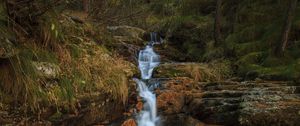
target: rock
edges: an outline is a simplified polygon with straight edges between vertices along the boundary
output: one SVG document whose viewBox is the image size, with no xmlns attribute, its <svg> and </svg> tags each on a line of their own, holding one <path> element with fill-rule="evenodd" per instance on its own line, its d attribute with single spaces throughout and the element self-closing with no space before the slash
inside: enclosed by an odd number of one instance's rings
<svg viewBox="0 0 300 126">
<path fill-rule="evenodd" d="M 185 77 L 175 77 L 177 78 L 173 78 L 163 79 L 165 78 L 157 79 L 152 79 L 148 81 L 151 84 L 155 84 L 159 82 L 160 84 L 159 89 L 156 90 L 157 98 L 157 106 L 159 114 L 160 116 L 161 114 L 162 122 L 161 120 L 162 125 L 171 126 L 197 126 L 197 125 L 201 126 L 201 122 L 188 116 L 189 114 L 185 112 L 186 101 L 188 101 L 189 97 L 192 97 L 190 92 L 195 92 L 195 94 L 197 94 L 202 91 L 200 89 L 199 91 L 197 87 L 194 87 L 195 83 L 192 79 Z"/>
<path fill-rule="evenodd" d="M 206 123 L 224 125 L 243 125 L 247 126 L 258 125 L 291 125 L 289 126 L 297 125 L 298 120 L 300 120 L 300 116 L 297 115 L 300 109 L 300 96 L 298 95 L 300 92 L 300 87 L 296 84 L 284 82 L 266 81 L 259 80 L 261 81 L 235 82 L 229 82 L 201 83 L 200 86 L 202 87 L 203 93 L 197 97 L 192 97 L 186 108 L 187 112 L 191 114 L 195 118 L 203 121 Z"/>
<path fill-rule="evenodd" d="M 7 39 L 0 39 L 0 58 L 4 59 L 9 58 L 15 56 L 18 52 L 16 48 L 12 42 Z"/>
<path fill-rule="evenodd" d="M 80 115 L 78 116 L 73 117 L 75 118 L 69 118 L 62 120 L 62 124 L 60 125 L 70 125 L 74 126 L 91 125 L 101 123 L 99 124 L 107 125 L 113 121 L 111 120 L 115 120 L 118 119 L 122 117 L 124 112 L 124 106 L 120 103 L 115 103 L 117 102 L 106 100 L 108 96 L 109 97 L 112 97 L 106 94 L 99 93 L 94 93 L 89 96 L 82 97 L 80 101 L 81 106 L 84 106 L 81 108 Z M 106 95 L 107 97 L 102 97 Z"/>
<path fill-rule="evenodd" d="M 136 105 L 136 107 L 137 111 L 141 111 L 143 108 L 143 102 L 139 101 Z"/>
<path fill-rule="evenodd" d="M 219 81 L 227 78 L 230 74 L 229 70 L 228 72 L 222 72 L 219 70 L 219 67 L 226 67 L 226 64 L 224 63 L 203 63 L 189 62 L 186 62 L 182 63 L 164 63 L 157 67 L 154 73 L 153 77 L 158 78 L 166 78 L 183 77 L 187 77 L 192 78 L 196 81 L 202 82 L 205 81 L 213 82 L 214 81 Z"/>
<path fill-rule="evenodd" d="M 295 120 L 300 120 L 300 115 L 299 117 L 298 113 L 300 110 L 300 97 L 296 94 L 294 95 L 290 94 L 288 95 L 284 93 L 280 92 L 272 94 L 267 93 L 263 91 L 262 90 L 260 95 L 256 95 L 252 94 L 250 95 L 246 95 L 242 97 L 243 101 L 241 104 L 241 107 L 239 121 L 241 125 L 249 126 L 254 125 L 258 125 L 265 124 L 267 125 L 272 124 L 276 126 L 286 125 L 287 126 L 294 126 L 298 124 L 299 123 Z"/>
<path fill-rule="evenodd" d="M 178 113 L 182 112 L 182 109 L 184 105 L 184 94 L 172 91 L 166 91 L 162 93 L 157 97 L 157 106 L 158 110 L 163 111 L 164 114 L 171 114 Z"/>
<path fill-rule="evenodd" d="M 107 28 L 112 34 L 117 41 L 128 43 L 135 42 L 137 43 L 145 41 L 142 38 L 144 33 L 146 32 L 142 29 L 135 27 L 123 25 L 124 26 L 108 26 Z"/>
<path fill-rule="evenodd" d="M 239 82 L 243 81 L 243 78 L 237 77 L 232 77 L 234 78 L 230 78 L 229 81 L 234 81 Z"/>
<path fill-rule="evenodd" d="M 57 65 L 52 63 L 44 62 L 33 62 L 33 65 L 36 69 L 39 75 L 39 76 L 43 77 L 47 79 L 54 79 L 58 78 L 59 74 L 60 76 L 61 71 L 60 67 Z"/>
<path fill-rule="evenodd" d="M 137 125 L 134 119 L 129 119 L 125 121 L 121 126 L 137 126 Z"/>
<path fill-rule="evenodd" d="M 259 73 L 255 71 L 251 71 L 247 73 L 245 79 L 246 80 L 255 80 L 255 78 L 257 78 L 259 74 L 257 74 Z"/>
<path fill-rule="evenodd" d="M 165 126 L 207 126 L 207 125 L 200 121 L 196 119 L 191 117 L 184 114 L 178 114 L 174 115 L 162 117 L 162 122 L 164 125 Z"/>
</svg>

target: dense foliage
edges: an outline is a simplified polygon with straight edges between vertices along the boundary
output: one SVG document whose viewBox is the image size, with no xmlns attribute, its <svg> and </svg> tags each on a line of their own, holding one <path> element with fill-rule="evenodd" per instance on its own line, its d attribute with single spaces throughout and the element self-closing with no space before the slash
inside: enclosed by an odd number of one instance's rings
<svg viewBox="0 0 300 126">
<path fill-rule="evenodd" d="M 218 59 L 227 59 L 232 61 L 233 69 L 240 76 L 254 75 L 266 79 L 285 79 L 299 78 L 300 74 L 299 63 L 300 50 L 299 52 L 299 31 L 300 13 L 298 13 L 300 9 L 299 3 L 296 8 L 289 13 L 293 4 L 291 0 L 240 0 L 242 1 L 230 0 L 222 1 L 220 8 L 220 12 L 219 16 L 221 42 L 215 42 L 215 22 L 217 5 L 217 1 L 205 0 L 178 0 L 174 1 L 168 0 L 155 0 L 143 5 L 147 7 L 148 11 L 151 12 L 145 20 L 149 28 L 155 31 L 159 31 L 166 36 L 169 41 L 169 46 L 178 50 L 176 54 L 172 53 L 169 56 L 175 60 L 188 61 L 205 61 L 207 62 Z M 291 23 L 286 49 L 281 56 L 275 54 L 281 50 L 276 50 L 277 47 L 281 48 L 282 37 L 289 14 L 293 17 Z"/>
</svg>

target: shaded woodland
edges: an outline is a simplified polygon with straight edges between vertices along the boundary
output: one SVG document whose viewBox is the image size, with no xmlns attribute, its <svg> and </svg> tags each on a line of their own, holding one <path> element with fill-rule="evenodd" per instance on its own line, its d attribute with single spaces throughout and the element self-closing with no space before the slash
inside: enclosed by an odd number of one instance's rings
<svg viewBox="0 0 300 126">
<path fill-rule="evenodd" d="M 203 123 L 223 125 L 296 125 L 300 110 L 299 84 L 300 80 L 300 2 L 296 0 L 0 0 L 0 125 L 120 125 L 126 120 L 130 118 L 134 120 L 136 111 L 140 111 L 142 102 L 137 98 L 136 85 L 131 79 L 140 75 L 137 65 L 137 59 L 138 51 L 148 43 L 151 32 L 156 32 L 163 41 L 163 44 L 156 46 L 155 50 L 161 57 L 162 65 L 155 69 L 153 77 L 166 86 L 157 91 L 159 113 L 168 125 L 199 125 Z M 199 96 L 204 99 L 220 98 L 237 106 L 221 106 L 221 109 L 205 110 L 200 109 L 212 104 L 218 106 L 220 101 L 200 103 Z M 278 114 L 272 111 L 261 114 L 261 108 L 256 106 L 259 102 L 267 108 L 275 104 L 278 109 Z M 238 114 L 228 115 L 228 110 L 236 109 Z M 122 126 L 137 124 L 130 120 Z M 232 103 L 232 97 L 244 98 Z M 258 117 L 256 121 L 250 113 L 257 113 Z M 281 116 L 290 113 L 290 118 Z M 259 98 L 256 105 L 251 103 Z M 256 88 L 260 93 L 252 92 Z M 262 94 L 255 97 L 251 94 Z M 169 120 L 183 121 L 178 123 Z"/>
</svg>

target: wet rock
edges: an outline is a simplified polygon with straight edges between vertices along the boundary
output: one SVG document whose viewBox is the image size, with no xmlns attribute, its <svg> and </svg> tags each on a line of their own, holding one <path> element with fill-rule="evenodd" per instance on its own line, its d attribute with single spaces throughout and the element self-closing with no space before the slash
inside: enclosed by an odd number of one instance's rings
<svg viewBox="0 0 300 126">
<path fill-rule="evenodd" d="M 150 84 L 152 81 L 156 82 L 160 82 L 160 88 L 156 90 L 157 98 L 157 106 L 159 114 L 160 115 L 162 119 L 161 123 L 163 124 L 161 125 L 172 126 L 195 126 L 203 124 L 198 120 L 190 117 L 189 118 L 189 114 L 185 111 L 186 102 L 192 97 L 193 97 L 193 93 L 191 92 L 194 92 L 195 96 L 198 95 L 201 90 L 198 90 L 194 83 L 195 83 L 192 79 L 184 77 L 179 77 L 175 78 L 161 79 L 149 80 Z"/>
<path fill-rule="evenodd" d="M 129 119 L 125 121 L 121 126 L 137 126 L 137 125 L 134 119 Z"/>
<path fill-rule="evenodd" d="M 143 102 L 139 101 L 136 105 L 136 108 L 139 112 L 140 111 L 143 109 Z"/>
</svg>

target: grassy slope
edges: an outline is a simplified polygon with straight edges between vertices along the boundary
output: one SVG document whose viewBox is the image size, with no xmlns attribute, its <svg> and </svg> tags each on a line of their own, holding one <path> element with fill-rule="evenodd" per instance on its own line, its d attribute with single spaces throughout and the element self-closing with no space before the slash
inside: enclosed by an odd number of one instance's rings
<svg viewBox="0 0 300 126">
<path fill-rule="evenodd" d="M 127 103 L 129 78 L 133 75 L 133 69 L 132 65 L 121 58 L 110 52 L 103 46 L 98 43 L 105 39 L 106 35 L 103 27 L 96 24 L 92 24 L 87 21 L 85 24 L 76 23 L 67 16 L 63 14 L 54 14 L 50 12 L 39 19 L 40 24 L 35 27 L 36 36 L 26 37 L 19 34 L 15 37 L 17 40 L 13 47 L 19 52 L 15 56 L 4 59 L 0 59 L 0 110 L 6 110 L 11 107 L 20 107 L 21 112 L 25 115 L 29 112 L 39 115 L 46 108 L 53 108 L 57 113 L 50 117 L 45 117 L 52 119 L 60 119 L 61 113 L 65 114 L 78 111 L 77 109 L 82 109 L 80 105 L 82 101 L 88 101 L 88 105 L 96 101 L 90 101 L 95 97 L 112 102 L 114 106 L 120 106 Z M 54 64 L 59 66 L 60 72 L 58 76 L 49 79 L 39 75 L 37 69 L 34 67 L 33 62 L 44 62 Z M 9 34 L 1 34 L 8 33 L 9 29 L 4 22 L 7 22 L 4 11 L 1 11 L 0 24 L 1 42 L 7 38 L 11 38 Z M 107 108 L 97 108 L 103 115 L 110 112 Z"/>
</svg>

